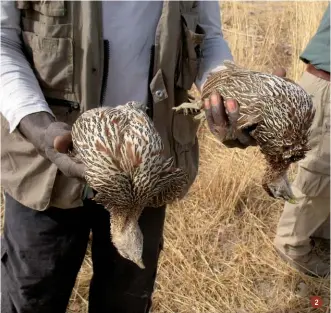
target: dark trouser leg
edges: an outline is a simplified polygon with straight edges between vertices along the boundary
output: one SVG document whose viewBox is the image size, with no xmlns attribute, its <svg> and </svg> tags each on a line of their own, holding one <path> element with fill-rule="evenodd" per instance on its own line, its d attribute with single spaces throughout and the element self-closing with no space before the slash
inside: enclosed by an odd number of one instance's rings
<svg viewBox="0 0 331 313">
<path fill-rule="evenodd" d="M 87 209 L 81 208 L 67 210 L 52 208 L 42 212 L 33 210 L 22 205 L 6 194 L 5 205 L 5 215 L 4 232 L 2 240 L 1 277 L 1 290 L 2 294 L 1 305 L 1 313 L 64 313 L 66 309 L 76 277 L 84 257 L 86 250 L 90 228 Z"/>
<path fill-rule="evenodd" d="M 104 209 L 100 207 L 92 209 L 95 211 L 92 229 L 93 233 L 92 250 L 92 254 L 94 273 L 90 288 L 89 313 L 146 313 L 149 311 L 154 284 L 156 276 L 157 265 L 160 251 L 162 246 L 163 229 L 165 214 L 165 207 L 161 208 L 145 208 L 139 221 L 140 226 L 144 236 L 144 243 L 143 260 L 146 267 L 143 271 L 133 263 L 121 257 L 117 252 L 116 248 L 111 244 L 110 237 L 110 230 L 109 213 Z"/>
</svg>

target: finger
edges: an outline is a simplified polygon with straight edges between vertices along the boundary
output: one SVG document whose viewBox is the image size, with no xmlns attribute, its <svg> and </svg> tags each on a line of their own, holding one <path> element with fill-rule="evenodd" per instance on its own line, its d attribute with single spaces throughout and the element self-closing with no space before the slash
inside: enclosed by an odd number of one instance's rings
<svg viewBox="0 0 331 313">
<path fill-rule="evenodd" d="M 224 105 L 227 111 L 227 113 L 230 123 L 236 123 L 239 117 L 239 107 L 237 101 L 234 99 L 227 99 L 224 103 Z"/>
<path fill-rule="evenodd" d="M 72 149 L 72 137 L 71 132 L 68 132 L 63 135 L 55 137 L 53 145 L 56 150 L 61 153 L 68 153 L 68 151 Z"/>
<path fill-rule="evenodd" d="M 238 107 L 237 103 L 235 99 L 227 99 L 225 102 L 225 106 L 228 112 L 228 113 L 232 113 L 238 111 Z"/>
<path fill-rule="evenodd" d="M 212 132 L 214 131 L 214 122 L 212 113 L 211 108 L 210 101 L 209 99 L 205 99 L 204 102 L 204 106 L 206 119 L 209 127 Z"/>
<path fill-rule="evenodd" d="M 86 169 L 85 165 L 81 163 L 77 163 L 70 159 L 70 157 L 62 154 L 61 157 L 57 158 L 54 163 L 56 164 L 61 172 L 68 177 L 78 178 L 83 179 L 85 179 L 85 173 Z"/>
<path fill-rule="evenodd" d="M 284 68 L 280 67 L 278 68 L 276 68 L 272 73 L 272 74 L 277 76 L 280 77 L 286 77 L 286 70 Z"/>
<path fill-rule="evenodd" d="M 45 133 L 45 142 L 47 147 L 54 147 L 55 142 L 60 150 L 65 150 L 66 146 L 68 145 L 68 141 L 71 140 L 71 128 L 68 124 L 61 122 L 55 122 L 51 124 L 50 124 Z M 59 138 L 55 140 L 56 137 L 61 137 Z"/>
<path fill-rule="evenodd" d="M 217 93 L 212 93 L 210 97 L 211 109 L 212 114 L 214 123 L 217 126 L 221 127 L 225 127 L 227 123 L 227 119 L 223 102 L 221 96 Z"/>
<path fill-rule="evenodd" d="M 78 163 L 71 159 L 68 155 L 61 153 L 58 152 L 54 149 L 46 149 L 46 154 L 50 161 L 54 163 L 65 176 L 77 178 L 84 179 L 85 175 L 86 168 L 84 164 L 82 163 Z"/>
</svg>

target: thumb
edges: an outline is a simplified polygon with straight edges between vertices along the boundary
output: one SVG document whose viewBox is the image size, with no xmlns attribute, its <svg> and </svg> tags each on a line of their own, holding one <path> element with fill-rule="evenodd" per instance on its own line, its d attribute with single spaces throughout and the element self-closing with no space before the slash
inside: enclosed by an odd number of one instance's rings
<svg viewBox="0 0 331 313">
<path fill-rule="evenodd" d="M 51 162 L 54 163 L 63 174 L 68 177 L 73 177 L 77 178 L 84 179 L 85 175 L 86 168 L 84 164 L 83 163 L 79 163 L 73 160 L 72 158 L 65 154 L 57 152 L 55 149 L 49 148 L 45 150 L 46 155 Z"/>
<path fill-rule="evenodd" d="M 286 77 L 286 70 L 284 68 L 280 67 L 278 68 L 276 68 L 272 73 L 272 74 L 277 76 L 280 77 Z"/>
<path fill-rule="evenodd" d="M 68 132 L 62 135 L 54 137 L 54 141 L 53 145 L 55 149 L 56 150 L 61 153 L 68 153 L 68 151 L 72 149 L 72 137 L 71 132 Z"/>
</svg>

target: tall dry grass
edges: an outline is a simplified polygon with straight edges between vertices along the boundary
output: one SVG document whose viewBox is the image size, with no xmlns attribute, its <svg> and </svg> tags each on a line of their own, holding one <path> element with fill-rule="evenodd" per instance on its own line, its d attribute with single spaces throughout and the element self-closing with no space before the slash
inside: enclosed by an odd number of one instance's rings
<svg viewBox="0 0 331 313">
<path fill-rule="evenodd" d="M 318 279 L 305 276 L 292 269 L 278 257 L 274 250 L 272 242 L 283 205 L 283 201 L 275 201 L 268 197 L 259 185 L 264 166 L 263 160 L 257 149 L 251 148 L 244 151 L 235 149 L 226 149 L 214 141 L 206 128 L 202 127 L 199 134 L 201 155 L 199 176 L 185 199 L 169 207 L 165 227 L 165 246 L 159 264 L 158 274 L 154 296 L 153 313 L 288 313 L 329 312 L 329 283 L 327 279 Z M 247 2 L 221 2 L 221 12 L 224 35 L 228 42 L 235 59 L 240 64 L 253 69 L 270 72 L 278 66 L 286 67 L 289 76 L 297 81 L 305 68 L 298 57 L 316 30 L 328 2 Z M 72 312 L 87 312 L 87 303 L 88 285 L 91 272 L 91 258 L 87 255 L 73 294 L 70 308 Z M 323 308 L 315 309 L 311 307 L 309 299 L 310 295 L 318 295 L 324 298 Z"/>
</svg>

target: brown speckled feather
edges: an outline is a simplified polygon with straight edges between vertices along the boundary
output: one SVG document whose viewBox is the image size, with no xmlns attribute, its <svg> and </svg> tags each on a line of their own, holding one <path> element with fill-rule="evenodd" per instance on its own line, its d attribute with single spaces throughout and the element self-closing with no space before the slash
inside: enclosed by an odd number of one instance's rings
<svg viewBox="0 0 331 313">
<path fill-rule="evenodd" d="M 212 91 L 216 90 L 226 99 L 233 99 L 237 100 L 240 107 L 240 116 L 237 123 L 238 130 L 250 126 L 257 125 L 255 130 L 250 134 L 255 138 L 263 153 L 269 155 L 278 155 L 277 160 L 281 155 L 287 158 L 291 150 L 306 150 L 309 134 L 309 129 L 314 117 L 314 110 L 311 96 L 306 93 L 302 87 L 288 79 L 286 79 L 273 75 L 245 69 L 238 66 L 231 62 L 227 61 L 225 65 L 227 69 L 210 74 L 205 84 L 201 98 L 203 99 L 209 96 Z"/>
<path fill-rule="evenodd" d="M 137 221 L 144 207 L 158 207 L 171 202 L 178 198 L 187 184 L 188 176 L 184 171 L 178 168 L 174 168 L 172 159 L 166 159 L 163 155 L 163 144 L 160 136 L 149 118 L 145 113 L 145 106 L 136 102 L 131 102 L 114 108 L 104 107 L 90 110 L 82 114 L 73 125 L 72 132 L 74 153 L 87 167 L 85 178 L 89 186 L 98 192 L 94 200 L 103 205 L 111 212 L 111 233 L 114 244 L 122 255 L 141 265 L 142 241 Z"/>
<path fill-rule="evenodd" d="M 201 99 L 207 99 L 212 92 L 216 91 L 225 99 L 236 99 L 239 106 L 240 115 L 234 130 L 227 131 L 221 140 L 229 140 L 238 138 L 237 130 L 244 129 L 253 137 L 267 161 L 268 165 L 264 178 L 265 190 L 267 185 L 278 186 L 274 194 L 280 194 L 279 181 L 286 181 L 284 174 L 290 164 L 304 158 L 309 148 L 308 144 L 310 133 L 310 129 L 315 113 L 311 96 L 307 94 L 303 88 L 288 78 L 282 78 L 275 75 L 245 69 L 236 65 L 230 61 L 224 61 L 225 68 L 212 73 L 208 76 L 203 88 Z M 185 115 L 196 110 L 201 111 L 204 103 L 200 100 L 192 103 L 184 103 L 173 109 L 177 111 L 183 110 Z M 290 192 L 286 182 L 282 187 L 284 191 L 282 196 L 287 197 Z M 206 116 L 201 112 L 193 118 L 201 119 Z"/>
<path fill-rule="evenodd" d="M 152 206 L 156 204 L 161 205 L 176 198 L 180 193 L 187 178 L 185 173 L 178 169 L 174 169 L 172 160 L 167 160 L 162 156 L 163 146 L 161 138 L 148 117 L 139 107 L 139 103 L 133 102 L 114 108 L 105 107 L 90 110 L 82 114 L 73 126 L 72 133 L 75 153 L 79 155 L 81 159 L 87 167 L 86 178 L 89 185 L 103 195 L 104 205 L 109 204 L 129 206 L 146 206 L 147 203 Z M 170 189 L 165 180 L 165 176 L 177 187 Z M 164 201 L 159 200 L 154 204 L 152 200 L 164 196 Z M 164 192 L 165 188 L 169 192 Z"/>
</svg>

